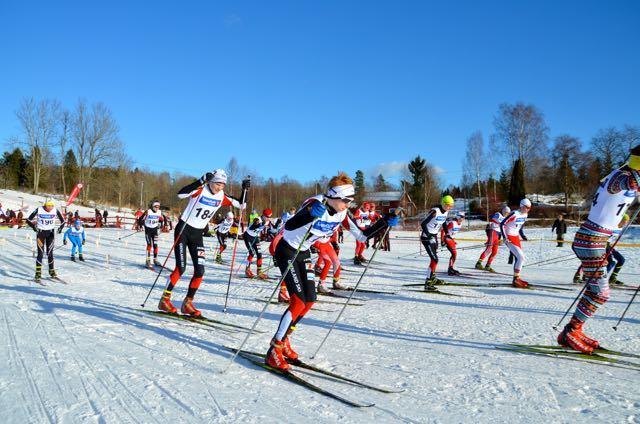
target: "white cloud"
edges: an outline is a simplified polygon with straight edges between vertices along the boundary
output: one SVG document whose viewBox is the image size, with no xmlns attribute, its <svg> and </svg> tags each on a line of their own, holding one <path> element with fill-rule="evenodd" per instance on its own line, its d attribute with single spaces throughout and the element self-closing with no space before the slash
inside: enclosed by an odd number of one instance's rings
<svg viewBox="0 0 640 424">
<path fill-rule="evenodd" d="M 436 175 L 441 175 L 447 172 L 446 171 L 444 168 L 434 165 L 434 171 Z"/>
<path fill-rule="evenodd" d="M 387 179 L 395 179 L 401 177 L 403 172 L 407 167 L 408 162 L 404 161 L 394 161 L 392 162 L 380 163 L 370 170 L 369 175 L 374 178 L 381 174 Z"/>
<path fill-rule="evenodd" d="M 225 16 L 224 20 L 224 24 L 226 27 L 230 27 L 242 24 L 242 20 L 238 15 L 234 14 L 230 14 Z"/>
</svg>

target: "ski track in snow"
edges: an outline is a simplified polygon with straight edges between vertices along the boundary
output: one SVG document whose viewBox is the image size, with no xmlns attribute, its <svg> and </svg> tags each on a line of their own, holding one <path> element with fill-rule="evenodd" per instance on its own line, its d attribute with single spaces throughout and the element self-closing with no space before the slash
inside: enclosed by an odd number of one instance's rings
<svg viewBox="0 0 640 424">
<path fill-rule="evenodd" d="M 212 329 L 196 323 L 172 320 L 137 311 L 157 273 L 145 269 L 143 233 L 118 241 L 127 232 L 110 229 L 87 229 L 86 263 L 69 262 L 70 245 L 56 249 L 56 269 L 68 286 L 44 278 L 46 288 L 33 283 L 34 262 L 26 230 L 0 230 L 0 288 L 1 336 L 4 344 L 0 356 L 6 365 L 0 372 L 0 406 L 4 422 L 98 423 L 221 422 L 436 422 L 571 422 L 582 420 L 638 422 L 640 406 L 639 372 L 589 363 L 518 354 L 495 349 L 506 343 L 554 344 L 556 333 L 551 329 L 580 290 L 570 282 L 578 262 L 573 256 L 555 264 L 524 267 L 523 277 L 533 283 L 568 287 L 571 291 L 526 291 L 507 287 L 445 287 L 441 290 L 466 297 L 451 297 L 407 290 L 402 284 L 424 282 L 428 259 L 418 253 L 417 233 L 392 232 L 392 252 L 378 252 L 361 287 L 392 292 L 396 295 L 358 293 L 366 305 L 348 309 L 313 363 L 335 372 L 378 385 L 406 391 L 397 395 L 380 393 L 300 369 L 299 375 L 348 398 L 377 404 L 374 408 L 355 409 L 291 383 L 240 358 L 224 375 L 231 354 L 222 346 L 238 346 L 246 333 Z M 244 264 L 232 283 L 228 314 L 221 313 L 230 268 L 213 263 L 215 239 L 204 238 L 207 254 L 206 275 L 194 302 L 206 316 L 250 327 L 264 305 L 255 298 L 269 297 L 280 273 L 271 269 L 271 282 L 242 279 Z M 611 299 L 586 326 L 588 332 L 610 348 L 639 353 L 640 302 L 632 306 L 618 332 L 611 330 L 633 292 L 613 289 Z M 303 358 L 311 357 L 342 306 L 318 303 L 319 308 L 332 308 L 336 312 L 311 311 L 293 335 L 292 343 Z M 441 277 L 456 283 L 510 283 L 509 275 L 489 275 L 471 269 L 482 249 L 461 249 L 456 267 L 469 276 Z M 265 332 L 252 336 L 245 348 L 265 352 L 285 306 L 270 305 L 257 329 Z M 570 255 L 570 243 L 559 249 L 552 243 L 532 240 L 523 244 L 528 263 Z M 352 265 L 353 239 L 347 235 L 340 254 L 344 264 L 343 283 L 354 285 L 364 268 Z M 619 278 L 634 284 L 640 271 L 636 249 L 620 248 L 628 260 Z M 153 310 L 170 271 L 164 270 L 146 306 Z M 189 284 L 191 265 L 174 292 L 174 303 L 179 306 Z M 493 264 L 499 272 L 510 273 L 504 246 Z M 160 254 L 167 254 L 173 234 L 160 235 Z M 548 230 L 526 229 L 529 238 L 551 238 Z M 446 271 L 449 254 L 441 249 L 439 271 Z M 461 237 L 484 237 L 484 231 L 463 231 Z M 247 253 L 240 242 L 235 268 Z M 459 247 L 478 245 L 478 241 L 460 242 Z M 393 239 L 396 234 L 416 241 Z M 223 257 L 230 263 L 230 248 Z M 167 268 L 172 269 L 174 260 L 169 258 Z"/>
</svg>

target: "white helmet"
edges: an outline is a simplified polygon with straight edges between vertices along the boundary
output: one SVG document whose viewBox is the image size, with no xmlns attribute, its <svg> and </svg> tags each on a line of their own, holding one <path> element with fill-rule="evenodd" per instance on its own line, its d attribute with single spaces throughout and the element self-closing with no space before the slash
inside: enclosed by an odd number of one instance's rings
<svg viewBox="0 0 640 424">
<path fill-rule="evenodd" d="M 520 207 L 524 207 L 531 208 L 532 205 L 530 200 L 526 198 L 525 198 L 520 201 Z"/>
<path fill-rule="evenodd" d="M 232 211 L 228 211 L 226 215 L 226 218 L 229 219 L 233 219 L 234 217 L 234 213 Z"/>
<path fill-rule="evenodd" d="M 456 213 L 456 218 L 460 219 L 464 219 L 466 215 L 464 211 L 460 211 Z"/>
<path fill-rule="evenodd" d="M 227 175 L 224 169 L 217 169 L 213 171 L 213 176 L 211 180 L 211 182 L 216 183 L 222 183 L 227 184 Z"/>
<path fill-rule="evenodd" d="M 508 214 L 512 211 L 511 210 L 509 206 L 505 205 L 502 209 L 501 211 L 502 215 L 506 216 Z"/>
</svg>

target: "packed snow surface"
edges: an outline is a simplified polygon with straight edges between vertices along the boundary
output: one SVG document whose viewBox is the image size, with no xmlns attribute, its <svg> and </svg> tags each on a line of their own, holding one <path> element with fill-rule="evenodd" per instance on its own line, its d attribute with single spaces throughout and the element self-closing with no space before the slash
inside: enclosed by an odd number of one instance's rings
<svg viewBox="0 0 640 424">
<path fill-rule="evenodd" d="M 296 385 L 239 357 L 228 371 L 230 352 L 222 346 L 238 346 L 245 336 L 244 332 L 226 331 L 142 313 L 140 306 L 157 275 L 144 267 L 144 235 L 140 233 L 119 241 L 129 230 L 88 229 L 84 264 L 69 261 L 69 245 L 55 250 L 57 272 L 69 285 L 45 279 L 46 288 L 34 283 L 34 234 L 29 228 L 0 230 L 0 361 L 0 409 L 3 423 L 54 423 L 253 422 L 509 422 L 637 422 L 640 418 L 640 371 L 560 359 L 519 354 L 496 349 L 508 343 L 554 344 L 557 333 L 552 329 L 580 289 L 570 283 L 577 264 L 568 244 L 556 248 L 549 230 L 529 229 L 530 242 L 522 243 L 529 263 L 555 258 L 564 262 L 524 267 L 523 277 L 533 283 L 561 286 L 572 291 L 532 291 L 508 287 L 484 288 L 443 287 L 444 291 L 465 297 L 428 294 L 402 284 L 424 282 L 428 260 L 420 251 L 416 232 L 392 232 L 392 252 L 378 252 L 361 284 L 361 288 L 396 292 L 392 294 L 355 294 L 365 306 L 349 306 L 316 359 L 309 360 L 339 312 L 340 304 L 318 302 L 292 335 L 292 344 L 302 358 L 332 371 L 370 383 L 404 391 L 399 394 L 380 393 L 307 372 L 299 373 L 318 385 L 355 400 L 375 403 L 374 407 L 356 409 Z M 207 238 L 206 275 L 194 303 L 208 317 L 250 327 L 265 304 L 259 300 L 271 294 L 279 273 L 271 269 L 272 281 L 260 282 L 234 276 L 227 314 L 222 312 L 230 266 L 213 264 L 215 238 Z M 587 333 L 611 348 L 640 354 L 640 302 L 634 303 L 617 332 L 611 329 L 634 292 L 613 289 L 611 299 L 586 326 Z M 481 251 L 479 247 L 461 250 L 455 266 L 468 275 L 444 280 L 485 284 L 511 282 L 508 275 L 489 275 L 471 269 Z M 264 352 L 286 306 L 270 305 L 246 348 Z M 340 254 L 346 268 L 341 282 L 353 286 L 364 269 L 351 263 L 355 241 L 347 235 Z M 637 248 L 620 248 L 628 260 L 619 279 L 637 285 L 639 272 Z M 165 270 L 145 307 L 155 309 L 166 280 Z M 179 305 L 187 289 L 191 265 L 174 292 L 174 304 Z M 511 272 L 504 246 L 493 265 L 499 272 Z M 160 235 L 160 256 L 168 254 L 172 234 Z M 441 249 L 439 271 L 446 271 L 449 253 Z M 484 231 L 462 232 L 459 237 L 483 239 Z M 459 247 L 478 246 L 479 241 L 460 241 Z M 239 242 L 238 257 L 245 258 L 245 246 Z M 231 247 L 223 255 L 228 264 Z M 345 300 L 321 297 L 336 302 Z"/>
</svg>

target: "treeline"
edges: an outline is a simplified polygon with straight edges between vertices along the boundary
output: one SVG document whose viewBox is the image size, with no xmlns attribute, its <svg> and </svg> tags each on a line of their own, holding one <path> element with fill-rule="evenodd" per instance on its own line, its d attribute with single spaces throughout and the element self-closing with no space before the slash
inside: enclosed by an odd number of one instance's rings
<svg viewBox="0 0 640 424">
<path fill-rule="evenodd" d="M 487 202 L 492 203 L 506 202 L 514 206 L 526 193 L 553 194 L 562 193 L 566 210 L 570 203 L 581 203 L 593 193 L 600 180 L 627 160 L 629 149 L 640 143 L 640 127 L 629 125 L 600 129 L 588 140 L 583 140 L 573 135 L 560 132 L 553 136 L 546 123 L 543 112 L 534 105 L 521 103 L 511 104 L 501 104 L 493 122 L 494 131 L 486 142 L 481 132 L 477 131 L 470 135 L 466 144 L 466 154 L 463 160 L 464 175 L 460 186 L 448 188 L 455 195 L 477 199 L 473 206 L 484 211 Z"/>
</svg>

